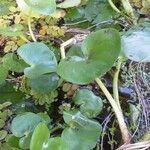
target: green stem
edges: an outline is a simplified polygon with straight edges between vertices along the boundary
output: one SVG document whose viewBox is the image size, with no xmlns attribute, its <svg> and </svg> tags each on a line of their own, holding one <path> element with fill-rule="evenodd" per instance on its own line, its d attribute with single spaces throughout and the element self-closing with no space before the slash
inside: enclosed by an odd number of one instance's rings
<svg viewBox="0 0 150 150">
<path fill-rule="evenodd" d="M 135 17 L 133 9 L 129 1 L 130 0 L 121 0 L 123 7 L 128 15 L 133 19 L 133 24 L 135 24 L 136 26 L 137 22 L 137 18 Z"/>
<path fill-rule="evenodd" d="M 112 107 L 115 113 L 116 117 L 118 121 L 119 126 L 121 131 L 122 137 L 123 142 L 125 143 L 129 143 L 130 141 L 130 137 L 128 129 L 126 124 L 124 120 L 124 117 L 122 112 L 118 106 L 118 105 L 109 92 L 105 86 L 99 78 L 96 78 L 95 80 L 105 95 Z"/>
<path fill-rule="evenodd" d="M 114 75 L 113 82 L 113 93 L 114 99 L 118 105 L 118 106 L 120 109 L 121 111 L 121 108 L 119 98 L 118 86 L 118 82 L 119 74 L 121 67 L 122 63 L 121 59 L 119 59 L 117 65 L 116 64 L 116 69 L 117 69 Z"/>
<path fill-rule="evenodd" d="M 59 125 L 60 126 L 57 126 L 52 129 L 51 128 L 50 134 L 51 134 L 60 129 L 63 129 L 63 127 Z"/>
<path fill-rule="evenodd" d="M 113 9 L 115 12 L 116 10 L 116 12 L 121 14 L 121 12 L 115 5 L 112 0 L 108 0 L 108 1 L 110 5 Z"/>
<path fill-rule="evenodd" d="M 29 14 L 28 21 L 28 26 L 30 34 L 34 42 L 36 42 L 36 39 L 33 33 L 31 26 L 31 18 Z"/>
</svg>

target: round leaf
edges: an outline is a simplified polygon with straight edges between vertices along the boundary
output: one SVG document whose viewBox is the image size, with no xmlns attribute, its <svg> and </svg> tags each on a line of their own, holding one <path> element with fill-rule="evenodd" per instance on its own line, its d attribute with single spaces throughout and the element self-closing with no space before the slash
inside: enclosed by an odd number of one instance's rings
<svg viewBox="0 0 150 150">
<path fill-rule="evenodd" d="M 111 68 L 118 57 L 121 47 L 120 36 L 118 31 L 110 28 L 111 29 L 103 29 L 92 33 L 83 41 L 82 46 L 82 52 L 84 56 L 84 57 L 75 56 L 69 57 L 68 57 L 60 62 L 57 69 L 57 73 L 64 79 L 70 82 L 80 84 L 85 84 L 89 83 L 99 76 L 104 74 L 105 73 Z"/>
<path fill-rule="evenodd" d="M 74 103 L 80 106 L 80 110 L 82 114 L 90 118 L 95 117 L 99 114 L 102 109 L 103 105 L 102 100 L 101 98 L 95 95 L 94 94 L 93 92 L 87 89 L 82 89 L 78 91 L 77 92 L 73 98 Z"/>
<path fill-rule="evenodd" d="M 138 62 L 150 62 L 150 22 L 148 26 L 148 24 L 143 24 L 139 26 L 138 26 L 132 28 L 122 36 L 122 47 L 123 51 L 127 57 L 128 58 L 131 60 Z"/>
<path fill-rule="evenodd" d="M 25 2 L 29 7 L 30 8 L 32 8 L 30 9 L 40 14 L 47 15 L 49 15 L 53 13 L 56 9 L 56 4 L 55 0 L 24 0 Z"/>
<path fill-rule="evenodd" d="M 19 115 L 13 119 L 11 127 L 11 130 L 14 136 L 15 135 L 17 137 L 22 137 L 29 134 L 29 133 L 33 132 L 33 131 L 38 124 L 43 121 L 37 114 L 32 113 L 28 112 L 30 113 L 26 113 L 22 115 Z"/>
<path fill-rule="evenodd" d="M 18 54 L 25 62 L 31 66 L 32 67 L 25 68 L 24 72 L 27 77 L 30 78 L 36 78 L 42 75 L 47 73 L 54 72 L 56 69 L 57 62 L 54 54 L 44 43 L 36 42 L 31 42 L 33 43 L 28 43 L 23 45 L 17 50 Z"/>
</svg>

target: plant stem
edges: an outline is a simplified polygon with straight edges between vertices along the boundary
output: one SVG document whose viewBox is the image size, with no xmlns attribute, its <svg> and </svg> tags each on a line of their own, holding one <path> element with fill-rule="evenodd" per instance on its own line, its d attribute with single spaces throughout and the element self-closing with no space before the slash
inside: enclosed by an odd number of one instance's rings
<svg viewBox="0 0 150 150">
<path fill-rule="evenodd" d="M 36 42 L 36 39 L 33 33 L 31 26 L 31 18 L 29 14 L 28 21 L 28 26 L 30 34 L 34 42 Z"/>
<path fill-rule="evenodd" d="M 112 1 L 113 0 L 108 0 L 108 1 L 110 5 L 113 9 L 115 11 L 118 13 L 122 13 L 121 12 L 115 5 Z"/>
<path fill-rule="evenodd" d="M 65 59 L 65 47 L 70 45 L 74 43 L 74 38 L 72 38 L 67 41 L 61 44 L 60 48 L 61 56 L 62 59 Z"/>
<path fill-rule="evenodd" d="M 54 127 L 50 132 L 50 134 L 51 134 L 60 129 L 63 129 L 63 127 L 59 125 L 59 126 Z"/>
<path fill-rule="evenodd" d="M 133 19 L 133 24 L 135 24 L 136 26 L 137 22 L 137 18 L 135 17 L 133 9 L 129 1 L 130 0 L 121 0 L 123 7 L 128 15 Z"/>
<path fill-rule="evenodd" d="M 116 102 L 111 95 L 105 86 L 99 78 L 96 78 L 95 80 L 103 92 L 107 98 L 113 109 L 115 113 L 116 117 L 118 121 L 119 126 L 121 131 L 122 137 L 123 142 L 125 143 L 129 143 L 130 141 L 130 137 L 128 129 L 126 123 L 125 123 L 122 111 L 121 111 Z"/>
<path fill-rule="evenodd" d="M 114 99 L 118 105 L 118 106 L 120 109 L 121 111 L 121 108 L 119 98 L 118 86 L 118 82 L 119 74 L 121 67 L 122 63 L 121 59 L 119 59 L 117 65 L 116 64 L 116 69 L 117 69 L 114 75 L 113 82 L 113 93 Z"/>
</svg>

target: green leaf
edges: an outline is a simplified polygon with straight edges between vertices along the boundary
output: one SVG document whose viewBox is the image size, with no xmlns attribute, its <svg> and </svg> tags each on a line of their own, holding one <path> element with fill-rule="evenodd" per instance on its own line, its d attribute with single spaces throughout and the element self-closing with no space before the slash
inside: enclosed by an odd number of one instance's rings
<svg viewBox="0 0 150 150">
<path fill-rule="evenodd" d="M 9 12 L 9 7 L 11 6 L 15 6 L 15 4 L 14 0 L 10 0 L 6 1 L 7 0 L 1 0 L 0 3 L 0 16 L 7 15 Z"/>
<path fill-rule="evenodd" d="M 44 74 L 48 73 L 55 72 L 57 63 L 54 53 L 43 43 L 37 42 L 32 42 L 25 44 L 20 47 L 17 51 L 18 55 L 28 64 L 32 67 L 25 68 L 24 72 L 27 77 L 30 78 L 37 78 Z"/>
<path fill-rule="evenodd" d="M 23 71 L 28 65 L 22 60 L 16 57 L 18 56 L 12 53 L 9 53 L 5 55 L 2 60 L 3 64 L 4 67 L 8 69 L 7 70 L 18 72 L 23 72 Z"/>
<path fill-rule="evenodd" d="M 0 65 L 0 85 L 1 85 L 5 83 L 5 79 L 6 79 L 8 74 L 8 70 L 1 64 Z"/>
<path fill-rule="evenodd" d="M 13 86 L 15 85 L 8 83 L 7 83 L 2 86 L 0 86 L 0 103 L 5 103 L 3 102 L 9 101 L 13 103 L 17 103 L 17 102 L 22 100 L 24 96 L 24 95 L 21 91 L 17 90 L 15 90 Z"/>
<path fill-rule="evenodd" d="M 1 27 L 0 29 L 0 33 L 1 35 L 10 36 L 22 36 L 23 34 L 22 29 L 23 31 L 23 26 L 19 24 L 15 24 L 15 25 L 8 27 Z"/>
<path fill-rule="evenodd" d="M 57 7 L 62 8 L 68 8 L 78 6 L 81 2 L 81 0 L 65 0 L 65 1 L 57 5 Z"/>
<path fill-rule="evenodd" d="M 40 116 L 40 118 L 44 119 L 43 120 L 44 123 L 45 121 L 45 124 L 49 124 L 51 121 L 50 116 L 49 118 L 48 114 L 42 113 L 43 112 L 36 114 Z"/>
<path fill-rule="evenodd" d="M 4 140 L 2 139 L 6 138 L 7 134 L 8 134 L 7 131 L 3 130 L 0 130 L 0 140 Z"/>
<path fill-rule="evenodd" d="M 52 73 L 52 74 L 41 75 L 41 76 L 35 79 L 28 79 L 28 83 L 32 90 L 33 90 L 40 93 L 48 93 L 55 90 L 57 88 L 59 79 L 58 75 L 56 73 Z"/>
<path fill-rule="evenodd" d="M 22 149 L 29 149 L 30 148 L 30 144 L 32 135 L 32 133 L 28 134 L 28 135 L 21 138 L 20 137 L 19 143 L 19 147 Z"/>
<path fill-rule="evenodd" d="M 49 130 L 45 124 L 41 123 L 36 127 L 36 130 L 35 128 L 34 132 L 32 136 L 30 147 L 30 150 L 36 150 L 34 149 L 39 150 L 70 150 L 68 149 L 67 149 L 66 145 L 62 139 L 60 137 L 52 138 L 49 139 L 50 132 L 49 131 Z"/>
<path fill-rule="evenodd" d="M 84 57 L 75 56 L 69 57 L 68 57 L 60 62 L 57 69 L 57 73 L 64 79 L 70 82 L 78 84 L 85 84 L 89 83 L 95 79 L 96 78 L 102 75 L 111 69 L 111 68 L 117 59 L 119 55 L 121 47 L 120 36 L 118 31 L 114 29 L 108 28 L 110 29 L 103 29 L 92 33 L 83 41 L 81 49 Z"/>
<path fill-rule="evenodd" d="M 80 106 L 80 110 L 82 114 L 90 118 L 96 117 L 100 112 L 101 111 L 103 106 L 102 99 L 94 94 L 93 92 L 87 89 L 82 89 L 78 91 L 77 91 L 73 98 L 73 100 L 75 104 Z"/>
<path fill-rule="evenodd" d="M 102 129 L 100 124 L 95 121 L 88 119 L 79 112 L 78 112 L 74 114 L 65 112 L 67 113 L 63 114 L 68 116 L 64 116 L 66 122 L 76 122 L 74 123 L 80 124 L 80 126 L 76 126 L 72 128 L 66 128 L 63 132 L 61 137 L 67 144 L 69 150 L 78 150 L 76 149 L 83 150 L 90 150 L 94 148 L 100 135 Z"/>
<path fill-rule="evenodd" d="M 30 146 L 30 150 L 44 150 L 45 147 L 45 150 L 48 146 L 48 142 L 49 134 L 50 134 L 49 130 L 45 124 L 44 123 L 40 123 L 35 129 L 33 134 L 32 137 Z"/>
<path fill-rule="evenodd" d="M 25 113 L 21 115 L 16 116 L 13 120 L 11 126 L 11 130 L 14 136 L 15 135 L 17 137 L 21 137 L 26 136 L 32 132 L 33 132 L 35 128 L 39 123 L 43 121 L 43 119 L 42 119 L 36 114 L 29 112 L 27 113 Z"/>
<path fill-rule="evenodd" d="M 103 21 L 106 21 L 112 19 L 115 14 L 115 11 L 112 9 L 107 0 L 92 0 L 88 1 L 88 2 L 85 8 L 85 18 L 89 21 L 91 22 L 91 20 L 94 24 L 99 23 Z"/>
<path fill-rule="evenodd" d="M 0 129 L 4 127 L 5 126 L 5 122 L 1 117 L 0 122 Z"/>
<path fill-rule="evenodd" d="M 53 138 L 50 138 L 48 142 L 48 147 L 41 150 L 69 150 L 66 144 L 62 139 L 63 138 L 57 137 Z"/>
<path fill-rule="evenodd" d="M 10 147 L 15 148 L 19 148 L 19 138 L 16 137 L 12 135 L 8 135 L 10 136 L 7 138 L 7 143 Z"/>
<path fill-rule="evenodd" d="M 49 15 L 53 13 L 56 9 L 56 1 L 54 0 L 24 0 L 27 5 L 28 5 L 30 9 L 40 14 L 47 15 Z"/>
<path fill-rule="evenodd" d="M 143 23 L 145 24 L 141 24 L 132 28 L 122 36 L 122 49 L 127 58 L 129 58 L 131 60 L 138 62 L 150 62 L 150 49 L 149 51 L 150 45 L 150 23 Z"/>
<path fill-rule="evenodd" d="M 9 13 L 9 9 L 8 8 L 4 3 L 0 3 L 0 16 L 5 15 L 7 15 Z"/>
<path fill-rule="evenodd" d="M 84 56 L 81 49 L 81 44 L 75 44 L 77 45 L 73 45 L 69 50 L 66 55 L 68 57 L 75 56 L 84 57 Z"/>
</svg>

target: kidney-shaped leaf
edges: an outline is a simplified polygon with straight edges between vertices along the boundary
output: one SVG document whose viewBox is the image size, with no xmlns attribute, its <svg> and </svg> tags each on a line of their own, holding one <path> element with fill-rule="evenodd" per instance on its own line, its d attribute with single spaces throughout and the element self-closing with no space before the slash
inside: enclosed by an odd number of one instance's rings
<svg viewBox="0 0 150 150">
<path fill-rule="evenodd" d="M 62 8 L 68 8 L 78 6 L 81 2 L 81 0 L 65 0 L 65 1 L 57 5 L 57 7 Z"/>
<path fill-rule="evenodd" d="M 123 51 L 127 57 L 128 58 L 131 60 L 139 62 L 150 62 L 150 22 L 148 26 L 148 24 L 143 24 L 139 26 L 134 27 L 132 28 L 122 36 L 122 47 Z"/>
<path fill-rule="evenodd" d="M 19 55 L 25 62 L 31 66 L 32 67 L 25 68 L 24 72 L 27 77 L 30 78 L 36 78 L 42 75 L 47 73 L 54 72 L 56 67 L 57 63 L 54 53 L 43 43 L 37 42 L 31 42 L 33 43 L 28 43 L 21 46 L 17 51 Z"/>
<path fill-rule="evenodd" d="M 71 120 L 81 125 L 73 128 L 67 128 L 63 131 L 62 136 L 61 136 L 63 140 L 64 140 L 67 145 L 69 150 L 78 150 L 76 149 L 83 150 L 90 150 L 94 148 L 100 135 L 101 131 L 101 125 L 95 121 L 88 119 L 85 117 L 79 112 L 77 112 L 77 113 L 73 115 L 72 113 L 70 114 L 65 114 L 64 118 L 68 123 L 67 119 L 68 120 L 72 121 Z M 69 118 L 66 118 L 67 117 Z"/>
<path fill-rule="evenodd" d="M 40 14 L 47 15 L 49 15 L 53 13 L 56 9 L 56 1 L 54 0 L 24 0 L 25 2 L 31 9 L 32 10 Z"/>
<path fill-rule="evenodd" d="M 11 130 L 14 136 L 15 135 L 17 137 L 22 137 L 26 135 L 26 136 L 32 132 L 33 132 L 33 131 L 38 124 L 44 120 L 39 116 L 36 114 L 29 112 L 21 115 L 16 116 L 13 120 L 11 126 Z"/>
<path fill-rule="evenodd" d="M 74 97 L 73 98 L 74 103 L 80 106 L 80 110 L 82 114 L 90 118 L 95 117 L 99 114 L 102 109 L 103 103 L 102 104 L 102 99 L 94 94 L 93 92 L 87 89 L 82 89 L 78 91 L 77 91 Z"/>
<path fill-rule="evenodd" d="M 118 57 L 119 54 L 121 49 L 121 45 L 119 32 L 117 30 L 109 28 L 110 29 L 103 29 L 92 33 L 83 41 L 82 46 L 82 52 L 84 56 L 84 57 L 75 56 L 69 57 L 68 57 L 60 62 L 57 69 L 57 73 L 64 79 L 70 82 L 80 84 L 86 84 L 92 81 L 96 78 L 105 73 L 111 68 Z"/>
</svg>

